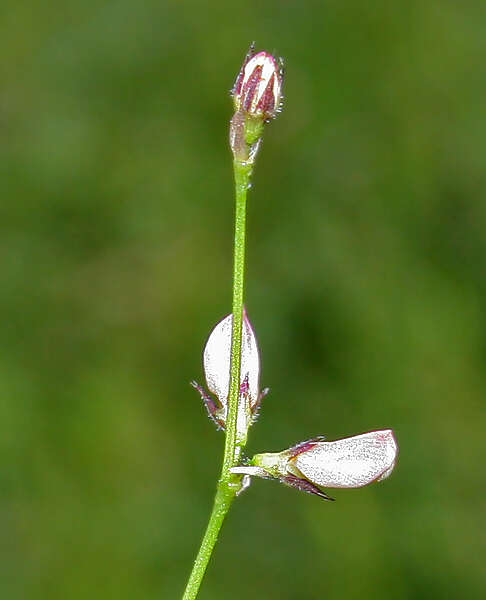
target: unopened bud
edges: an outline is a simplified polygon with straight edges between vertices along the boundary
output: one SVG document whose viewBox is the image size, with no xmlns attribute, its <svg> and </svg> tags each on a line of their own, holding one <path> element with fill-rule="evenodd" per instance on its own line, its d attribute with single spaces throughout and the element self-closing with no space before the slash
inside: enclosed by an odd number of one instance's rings
<svg viewBox="0 0 486 600">
<path fill-rule="evenodd" d="M 261 116 L 266 121 L 275 117 L 281 105 L 282 97 L 282 68 L 272 55 L 264 51 L 254 54 L 251 49 L 240 71 L 232 91 L 236 111 L 242 111 L 254 116 Z"/>
</svg>

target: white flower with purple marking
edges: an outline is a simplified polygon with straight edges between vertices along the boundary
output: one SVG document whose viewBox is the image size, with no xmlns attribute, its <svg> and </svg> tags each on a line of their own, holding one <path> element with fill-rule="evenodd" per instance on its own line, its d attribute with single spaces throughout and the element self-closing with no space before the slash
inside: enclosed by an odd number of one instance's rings
<svg viewBox="0 0 486 600">
<path fill-rule="evenodd" d="M 331 499 L 321 488 L 355 488 L 362 487 L 371 483 L 381 481 L 390 475 L 396 463 L 398 452 L 398 446 L 392 430 L 387 429 L 370 432 L 355 436 L 333 441 L 326 441 L 322 437 L 311 439 L 279 453 L 267 453 L 255 455 L 250 465 L 232 468 L 232 472 L 248 476 L 257 476 L 267 478 L 275 478 L 286 484 L 327 499 Z"/>
<path fill-rule="evenodd" d="M 216 400 L 195 381 L 191 383 L 200 393 L 210 416 L 220 429 L 225 429 L 227 415 L 230 384 L 231 348 L 233 316 L 230 314 L 219 322 L 212 331 L 206 343 L 203 354 L 203 363 L 206 382 L 209 392 L 216 396 Z M 237 439 L 241 442 L 246 440 L 248 428 L 256 419 L 261 401 L 269 389 L 259 392 L 260 362 L 259 349 L 254 331 L 245 310 L 243 317 L 239 400 L 237 418 Z"/>
<path fill-rule="evenodd" d="M 383 429 L 332 441 L 328 441 L 322 436 L 305 441 L 281 452 L 256 454 L 251 460 L 230 469 L 234 475 L 243 475 L 243 489 L 247 488 L 253 476 L 278 480 L 286 485 L 332 500 L 322 488 L 357 488 L 386 479 L 393 470 L 397 460 L 398 446 L 392 429 Z M 231 314 L 220 321 L 212 330 L 204 348 L 203 363 L 208 392 L 195 382 L 191 383 L 199 392 L 210 416 L 220 429 L 225 429 L 228 411 L 230 384 L 232 332 L 233 318 Z M 260 356 L 256 335 L 245 311 L 243 311 L 240 382 L 237 412 L 237 446 L 245 447 L 249 428 L 255 421 L 263 398 L 269 389 L 259 390 L 260 366 Z"/>
</svg>

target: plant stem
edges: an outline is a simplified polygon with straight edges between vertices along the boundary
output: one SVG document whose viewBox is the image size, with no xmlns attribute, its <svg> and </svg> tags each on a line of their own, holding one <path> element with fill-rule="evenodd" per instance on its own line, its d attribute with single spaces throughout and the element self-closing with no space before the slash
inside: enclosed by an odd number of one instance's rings
<svg viewBox="0 0 486 600">
<path fill-rule="evenodd" d="M 230 475 L 229 469 L 236 464 L 237 457 L 237 420 L 240 383 L 241 352 L 242 342 L 242 328 L 244 301 L 245 249 L 246 237 L 246 200 L 253 164 L 235 160 L 234 165 L 236 203 L 235 223 L 234 246 L 233 290 L 232 315 L 233 313 L 232 332 L 230 386 L 227 417 L 226 422 L 226 434 L 222 473 L 222 480 Z"/>
<path fill-rule="evenodd" d="M 215 545 L 217 541 L 219 533 L 226 515 L 236 494 L 236 488 L 232 488 L 221 480 L 219 481 L 211 515 L 189 579 L 183 596 L 183 600 L 194 600 L 197 596 L 204 575 Z"/>
<path fill-rule="evenodd" d="M 246 198 L 253 166 L 251 162 L 234 160 L 236 203 L 234 245 L 233 291 L 232 312 L 233 316 L 231 354 L 230 385 L 226 423 L 226 434 L 222 470 L 215 497 L 211 516 L 183 596 L 183 600 L 195 600 L 224 520 L 234 499 L 241 488 L 241 476 L 231 474 L 230 468 L 236 465 L 242 445 L 237 446 L 237 423 L 240 377 L 244 296 L 245 250 L 246 230 Z"/>
</svg>

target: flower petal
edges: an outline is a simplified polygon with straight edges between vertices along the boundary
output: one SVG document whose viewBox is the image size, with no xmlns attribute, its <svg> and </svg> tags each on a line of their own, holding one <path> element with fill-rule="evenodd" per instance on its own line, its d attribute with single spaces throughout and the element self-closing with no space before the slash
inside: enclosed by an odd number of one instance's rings
<svg viewBox="0 0 486 600">
<path fill-rule="evenodd" d="M 310 449 L 300 453 L 289 460 L 288 467 L 289 471 L 293 473 L 297 471 L 310 481 L 320 486 L 335 488 L 348 488 L 361 487 L 375 481 L 380 481 L 389 476 L 394 467 L 398 451 L 398 447 L 392 430 L 380 430 L 330 442 L 316 442 Z"/>
<path fill-rule="evenodd" d="M 258 345 L 254 330 L 244 310 L 243 320 L 242 339 L 242 354 L 241 363 L 240 382 L 242 383 L 247 376 L 248 380 L 249 395 L 252 409 L 258 400 L 259 394 L 260 359 Z"/>
<path fill-rule="evenodd" d="M 205 346 L 203 358 L 204 368 L 207 385 L 210 391 L 216 395 L 223 407 L 227 407 L 230 381 L 231 348 L 233 316 L 230 314 L 218 323 L 212 331 Z M 249 320 L 245 312 L 243 319 L 240 384 L 244 384 L 246 376 L 248 380 L 248 392 L 252 405 L 257 401 L 259 390 L 260 361 L 257 340 Z"/>
<path fill-rule="evenodd" d="M 228 315 L 215 326 L 208 339 L 204 349 L 203 358 L 204 370 L 208 389 L 217 396 L 222 405 L 226 406 L 229 392 L 230 370 L 230 360 L 232 325 L 232 315 Z"/>
</svg>

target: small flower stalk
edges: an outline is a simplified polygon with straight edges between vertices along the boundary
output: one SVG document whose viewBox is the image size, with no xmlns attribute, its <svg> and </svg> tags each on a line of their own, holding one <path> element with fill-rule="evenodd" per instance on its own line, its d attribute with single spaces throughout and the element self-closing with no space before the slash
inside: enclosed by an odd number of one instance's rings
<svg viewBox="0 0 486 600">
<path fill-rule="evenodd" d="M 235 108 L 235 114 L 231 120 L 230 133 L 230 145 L 236 161 L 253 164 L 262 138 L 264 124 L 275 118 L 281 108 L 282 98 L 283 69 L 281 64 L 270 54 L 264 51 L 255 53 L 252 45 L 244 61 L 231 92 Z"/>
</svg>

